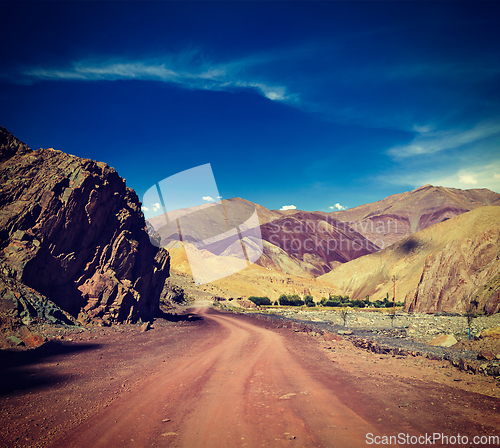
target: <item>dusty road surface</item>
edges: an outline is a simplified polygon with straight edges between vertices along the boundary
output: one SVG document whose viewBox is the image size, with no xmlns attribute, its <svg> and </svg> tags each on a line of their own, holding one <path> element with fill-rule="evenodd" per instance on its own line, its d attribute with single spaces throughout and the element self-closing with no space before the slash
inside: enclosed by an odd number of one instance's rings
<svg viewBox="0 0 500 448">
<path fill-rule="evenodd" d="M 1 360 L 11 366 L 2 372 L 0 447 L 22 446 L 83 447 L 181 447 L 185 448 L 236 447 L 347 447 L 386 446 L 423 446 L 497 446 L 495 437 L 500 435 L 500 400 L 435 381 L 423 365 L 404 366 L 396 360 L 350 349 L 345 341 L 327 342 L 276 324 L 241 315 L 224 314 L 200 307 L 175 322 L 156 322 L 149 332 L 140 332 L 137 326 L 97 330 L 68 336 L 48 347 L 34 358 L 12 354 Z M 448 443 L 442 443 L 437 437 L 448 437 Z M 469 375 L 456 381 L 474 380 Z M 397 368 L 406 370 L 398 376 Z"/>
</svg>

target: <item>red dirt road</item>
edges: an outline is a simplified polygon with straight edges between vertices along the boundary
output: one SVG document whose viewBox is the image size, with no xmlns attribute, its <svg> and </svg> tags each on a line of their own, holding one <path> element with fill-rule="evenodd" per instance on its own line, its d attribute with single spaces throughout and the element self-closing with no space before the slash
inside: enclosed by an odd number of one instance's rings
<svg viewBox="0 0 500 448">
<path fill-rule="evenodd" d="M 406 434 L 411 436 L 440 433 L 450 436 L 500 435 L 499 400 L 432 382 L 378 374 L 362 358 L 356 371 L 330 359 L 314 338 L 249 317 L 197 309 L 198 320 L 166 325 L 155 324 L 150 332 L 104 330 L 96 336 L 97 345 L 81 352 L 55 353 L 27 367 L 26 363 L 17 369 L 21 374 L 42 377 L 39 384 L 1 395 L 2 425 L 10 425 L 10 429 L 0 433 L 0 446 L 105 447 L 181 447 L 185 448 L 238 447 L 363 447 L 376 436 Z M 55 363 L 61 377 L 50 380 Z M 77 348 L 81 343 L 75 336 L 68 346 Z"/>
</svg>

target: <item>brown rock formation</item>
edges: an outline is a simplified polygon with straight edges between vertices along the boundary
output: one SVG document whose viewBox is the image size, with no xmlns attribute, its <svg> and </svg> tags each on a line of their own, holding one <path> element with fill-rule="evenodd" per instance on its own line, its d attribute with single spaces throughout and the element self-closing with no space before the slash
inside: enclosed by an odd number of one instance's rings
<svg viewBox="0 0 500 448">
<path fill-rule="evenodd" d="M 106 323 L 151 319 L 158 308 L 160 294 L 169 271 L 169 254 L 151 245 L 137 195 L 113 169 L 104 163 L 80 158 L 51 149 L 31 150 L 0 126 L 0 257 L 12 272 L 17 280 L 52 300 L 60 308 L 83 321 L 92 319 Z"/>
<path fill-rule="evenodd" d="M 408 310 L 431 312 L 443 310 L 448 311 L 463 311 L 467 301 L 477 297 L 481 287 L 489 282 L 500 271 L 500 230 L 498 224 L 478 233 L 472 237 L 454 241 L 450 243 L 442 250 L 427 256 L 423 269 L 421 278 L 413 294 L 409 296 Z M 493 306 L 483 298 L 477 301 L 481 310 L 491 314 L 499 311 L 500 307 L 498 303 Z M 498 295 L 498 289 L 490 292 Z"/>
</svg>

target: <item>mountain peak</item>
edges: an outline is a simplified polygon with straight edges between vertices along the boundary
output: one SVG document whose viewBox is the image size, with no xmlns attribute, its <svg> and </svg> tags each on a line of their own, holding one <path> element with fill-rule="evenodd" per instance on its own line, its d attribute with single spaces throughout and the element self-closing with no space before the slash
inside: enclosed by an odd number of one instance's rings
<svg viewBox="0 0 500 448">
<path fill-rule="evenodd" d="M 18 153 L 22 154 L 31 151 L 26 144 L 25 144 L 18 139 L 11 133 L 5 128 L 0 126 L 0 164 L 12 157 Z"/>
<path fill-rule="evenodd" d="M 433 188 L 434 186 L 430 184 L 426 184 L 412 191 L 418 191 L 430 188 Z"/>
</svg>

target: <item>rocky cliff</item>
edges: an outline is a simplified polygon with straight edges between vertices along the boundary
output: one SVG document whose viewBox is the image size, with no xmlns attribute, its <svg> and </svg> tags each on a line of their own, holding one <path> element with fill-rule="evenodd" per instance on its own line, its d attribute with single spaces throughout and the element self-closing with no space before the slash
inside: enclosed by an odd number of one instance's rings
<svg viewBox="0 0 500 448">
<path fill-rule="evenodd" d="M 2 299 L 10 297 L 15 310 L 36 316 L 37 312 L 13 299 L 22 295 L 16 288 L 20 283 L 39 296 L 48 298 L 63 311 L 58 316 L 67 320 L 65 312 L 82 322 L 94 321 L 104 323 L 133 322 L 139 319 L 150 320 L 158 309 L 160 295 L 169 271 L 169 255 L 165 250 L 156 248 L 150 243 L 140 203 L 136 194 L 115 171 L 104 163 L 77 157 L 52 149 L 31 150 L 5 129 L 0 127 L 0 257 L 8 279 L 3 282 Z M 12 306 L 3 300 L 3 308 Z"/>
</svg>

